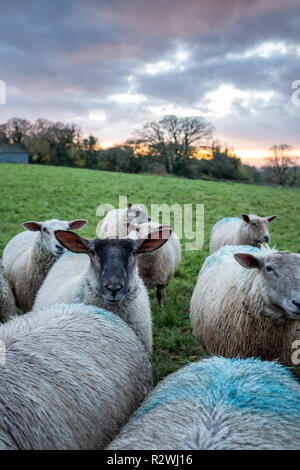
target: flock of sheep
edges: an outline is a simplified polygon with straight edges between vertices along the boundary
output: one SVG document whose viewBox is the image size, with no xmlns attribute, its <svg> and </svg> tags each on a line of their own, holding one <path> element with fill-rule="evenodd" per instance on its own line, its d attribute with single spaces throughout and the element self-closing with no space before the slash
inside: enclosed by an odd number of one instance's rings
<svg viewBox="0 0 300 470">
<path fill-rule="evenodd" d="M 32 222 L 23 223 L 25 230 L 14 237 L 4 249 L 0 277 L 0 348 L 0 449 L 151 449 L 300 449 L 300 386 L 287 367 L 292 365 L 293 342 L 300 337 L 300 254 L 271 250 L 267 244 L 270 240 L 268 226 L 275 218 L 243 214 L 241 219 L 224 218 L 212 228 L 209 256 L 201 267 L 190 305 L 190 315 L 193 334 L 211 357 L 191 364 L 167 377 L 152 391 L 152 371 L 150 363 L 152 348 L 152 322 L 148 289 L 155 288 L 158 302 L 161 307 L 165 291 L 181 261 L 181 244 L 171 226 L 154 223 L 141 207 L 129 204 L 128 208 L 110 211 L 102 222 L 100 238 L 88 239 L 73 231 L 86 226 L 87 220 Z M 16 315 L 18 307 L 25 315 Z"/>
</svg>

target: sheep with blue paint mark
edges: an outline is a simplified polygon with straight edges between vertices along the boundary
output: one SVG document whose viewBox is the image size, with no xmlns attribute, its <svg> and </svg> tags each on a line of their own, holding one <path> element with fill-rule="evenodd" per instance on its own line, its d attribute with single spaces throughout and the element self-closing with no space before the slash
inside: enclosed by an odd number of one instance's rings
<svg viewBox="0 0 300 470">
<path fill-rule="evenodd" d="M 207 258 L 199 274 L 197 283 L 193 293 L 190 305 L 190 315 L 193 333 L 197 340 L 209 354 L 215 354 L 227 357 L 259 357 L 266 360 L 277 359 L 285 365 L 292 365 L 293 343 L 299 336 L 300 322 L 300 254 L 272 250 L 267 246 L 260 249 L 249 246 L 225 246 Z"/>
<path fill-rule="evenodd" d="M 210 241 L 210 253 L 213 253 L 223 246 L 230 245 L 244 245 L 257 246 L 257 247 L 270 241 L 270 235 L 268 229 L 268 225 L 277 218 L 277 215 L 266 217 L 261 217 L 251 214 L 242 214 L 242 218 L 232 218 L 226 217 L 217 222 L 212 229 Z"/>
<path fill-rule="evenodd" d="M 96 307 L 79 304 L 57 305 L 43 309 L 36 314 L 31 313 L 17 317 L 2 325 L 0 332 L 0 340 L 3 351 L 0 363 L 0 449 L 42 450 L 83 449 L 102 449 L 106 447 L 137 408 L 151 388 L 152 380 L 151 366 L 144 348 L 132 330 L 117 316 Z"/>
<path fill-rule="evenodd" d="M 6 246 L 3 252 L 3 265 L 5 274 L 15 294 L 18 306 L 23 312 L 27 312 L 31 310 L 37 293 L 41 285 L 54 262 L 65 252 L 65 248 L 59 243 L 54 234 L 55 230 L 76 230 L 81 228 L 87 224 L 86 220 L 63 221 L 61 220 L 54 219 L 43 222 L 26 222 L 22 224 L 26 230 L 16 235 Z"/>
<path fill-rule="evenodd" d="M 164 379 L 148 396 L 144 402 L 113 442 L 108 446 L 107 450 L 262 450 L 283 450 L 300 449 L 300 386 L 292 377 L 288 369 L 274 362 L 264 362 L 258 359 L 228 359 L 220 357 L 213 357 L 189 365 Z"/>
<path fill-rule="evenodd" d="M 16 306 L 14 297 L 12 291 L 6 278 L 5 279 L 2 263 L 0 259 L 0 322 L 4 322 L 8 320 L 12 315 L 15 315 L 16 311 Z"/>
</svg>

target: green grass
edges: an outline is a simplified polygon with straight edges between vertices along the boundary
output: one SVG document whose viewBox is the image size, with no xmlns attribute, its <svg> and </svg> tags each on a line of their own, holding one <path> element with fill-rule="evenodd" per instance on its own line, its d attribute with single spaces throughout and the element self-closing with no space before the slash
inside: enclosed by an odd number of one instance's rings
<svg viewBox="0 0 300 470">
<path fill-rule="evenodd" d="M 211 228 L 216 221 L 225 216 L 239 216 L 242 212 L 255 213 L 262 215 L 278 214 L 279 218 L 270 227 L 272 242 L 277 248 L 300 252 L 299 223 L 300 191 L 278 187 L 272 187 L 192 180 L 177 178 L 126 174 L 34 165 L 10 165 L 0 164 L 0 211 L 1 217 L 0 246 L 1 252 L 8 241 L 21 230 L 21 222 L 29 220 L 88 218 L 90 224 L 80 232 L 83 236 L 96 237 L 95 229 L 100 218 L 96 216 L 96 208 L 103 203 L 111 203 L 117 207 L 119 195 L 127 195 L 130 202 L 143 203 L 148 207 L 153 203 L 181 204 L 188 203 L 201 203 L 205 205 L 205 245 L 201 251 L 183 251 L 183 258 L 175 277 L 167 289 L 167 295 L 163 308 L 159 310 L 153 291 L 151 297 L 154 327 L 154 352 L 153 356 L 154 382 L 156 383 L 167 374 L 176 370 L 189 362 L 203 357 L 204 353 L 191 335 L 189 319 L 189 303 L 199 270 L 208 253 L 209 236 Z"/>
</svg>

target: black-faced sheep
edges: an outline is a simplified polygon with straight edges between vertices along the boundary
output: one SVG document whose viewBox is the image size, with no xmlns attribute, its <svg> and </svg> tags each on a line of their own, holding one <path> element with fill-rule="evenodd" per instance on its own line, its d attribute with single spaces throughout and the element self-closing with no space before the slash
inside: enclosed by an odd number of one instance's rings
<svg viewBox="0 0 300 470">
<path fill-rule="evenodd" d="M 150 355 L 152 348 L 152 325 L 150 304 L 147 290 L 136 269 L 136 258 L 142 253 L 147 253 L 159 248 L 167 241 L 167 237 L 171 235 L 170 229 L 159 231 L 157 239 L 152 239 L 150 236 L 143 240 L 136 241 L 129 239 L 101 239 L 97 238 L 93 240 L 86 239 L 72 232 L 57 231 L 56 235 L 58 239 L 67 249 L 76 253 L 76 255 L 66 254 L 53 266 L 45 280 L 37 296 L 33 311 L 43 306 L 58 303 L 69 303 L 80 302 L 90 305 L 96 305 L 106 309 L 118 315 L 132 327 Z"/>
</svg>

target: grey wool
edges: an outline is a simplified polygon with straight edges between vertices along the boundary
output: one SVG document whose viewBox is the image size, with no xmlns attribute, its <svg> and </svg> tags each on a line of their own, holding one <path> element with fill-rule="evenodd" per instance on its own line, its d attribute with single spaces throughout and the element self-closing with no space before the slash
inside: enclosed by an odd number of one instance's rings
<svg viewBox="0 0 300 470">
<path fill-rule="evenodd" d="M 0 449 L 103 449 L 115 436 L 139 405 L 151 388 L 152 378 L 151 366 L 144 348 L 133 331 L 118 317 L 96 307 L 79 304 L 49 306 L 35 314 L 30 313 L 13 319 L 0 328 L 0 340 L 5 344 L 5 360 L 0 363 Z"/>
<path fill-rule="evenodd" d="M 14 297 L 12 291 L 6 278 L 5 279 L 2 263 L 0 259 L 0 322 L 4 322 L 9 319 L 12 315 L 15 315 L 16 311 L 16 306 Z"/>
</svg>

